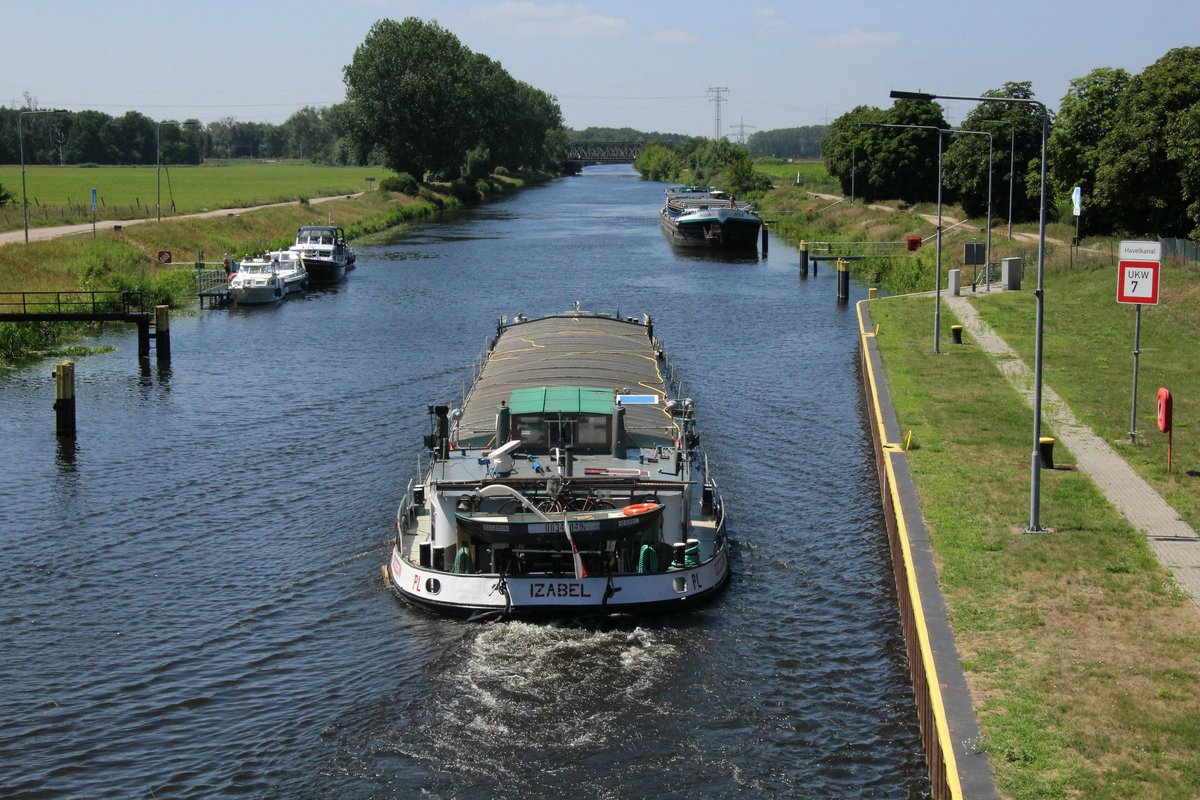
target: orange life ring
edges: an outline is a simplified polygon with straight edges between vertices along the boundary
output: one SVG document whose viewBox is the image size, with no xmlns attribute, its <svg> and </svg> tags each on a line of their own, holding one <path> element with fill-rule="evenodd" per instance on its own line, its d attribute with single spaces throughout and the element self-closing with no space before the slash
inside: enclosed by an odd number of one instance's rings
<svg viewBox="0 0 1200 800">
<path fill-rule="evenodd" d="M 628 516 L 632 516 L 649 512 L 659 508 L 659 504 L 650 502 L 644 502 L 627 506 L 623 508 L 623 513 Z"/>
</svg>

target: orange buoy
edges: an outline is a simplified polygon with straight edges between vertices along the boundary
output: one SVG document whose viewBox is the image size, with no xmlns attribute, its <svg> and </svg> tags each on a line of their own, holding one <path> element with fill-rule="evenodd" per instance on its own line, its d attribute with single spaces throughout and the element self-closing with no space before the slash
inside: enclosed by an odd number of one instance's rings
<svg viewBox="0 0 1200 800">
<path fill-rule="evenodd" d="M 623 508 L 623 513 L 628 516 L 638 515 L 652 511 L 660 507 L 658 503 L 644 502 L 630 505 Z"/>
</svg>

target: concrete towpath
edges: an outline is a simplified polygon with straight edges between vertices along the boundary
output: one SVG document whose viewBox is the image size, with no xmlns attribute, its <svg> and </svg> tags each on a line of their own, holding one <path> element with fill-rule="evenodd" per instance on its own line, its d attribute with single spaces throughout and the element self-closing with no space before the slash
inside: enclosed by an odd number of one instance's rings
<svg viewBox="0 0 1200 800">
<path fill-rule="evenodd" d="M 1052 426 L 1057 439 L 1075 455 L 1078 468 L 1091 478 L 1109 501 L 1146 537 L 1153 552 L 1196 606 L 1200 609 L 1200 536 L 1128 464 L 1110 445 L 1077 420 L 1063 399 L 1043 383 L 1043 422 Z M 993 358 L 1001 372 L 1026 400 L 1032 410 L 1034 395 L 1033 373 L 1017 354 L 980 316 L 967 298 L 943 295 L 971 339 Z"/>
</svg>

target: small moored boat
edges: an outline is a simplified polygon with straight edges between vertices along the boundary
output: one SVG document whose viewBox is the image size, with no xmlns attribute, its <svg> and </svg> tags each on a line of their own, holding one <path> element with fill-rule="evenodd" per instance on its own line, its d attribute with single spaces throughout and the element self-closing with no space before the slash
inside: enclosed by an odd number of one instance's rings
<svg viewBox="0 0 1200 800">
<path fill-rule="evenodd" d="M 229 293 L 238 305 L 260 305 L 281 301 L 286 293 L 285 283 L 272 262 L 262 259 L 244 259 L 238 266 L 237 272 L 232 275 L 229 282 Z"/>
<path fill-rule="evenodd" d="M 298 254 L 312 284 L 334 284 L 340 282 L 348 269 L 352 269 L 355 261 L 355 255 L 346 242 L 343 229 L 332 225 L 317 225 L 298 228 L 295 242 L 290 249 Z"/>
<path fill-rule="evenodd" d="M 308 285 L 308 275 L 301 262 L 299 256 L 294 250 L 284 250 L 270 251 L 261 256 L 244 258 L 238 269 L 253 269 L 257 271 L 268 271 L 272 268 L 283 281 L 286 294 L 303 291 Z"/>
<path fill-rule="evenodd" d="M 533 320 L 501 318 L 486 359 L 461 408 L 430 407 L 431 431 L 425 442 L 430 463 L 408 487 L 397 513 L 394 543 L 384 574 L 391 588 L 406 602 L 438 613 L 480 619 L 640 615 L 691 608 L 718 595 L 731 574 L 723 504 L 699 442 L 692 400 L 679 397 L 651 320 L 586 313 L 577 307 L 575 311 Z"/>
</svg>

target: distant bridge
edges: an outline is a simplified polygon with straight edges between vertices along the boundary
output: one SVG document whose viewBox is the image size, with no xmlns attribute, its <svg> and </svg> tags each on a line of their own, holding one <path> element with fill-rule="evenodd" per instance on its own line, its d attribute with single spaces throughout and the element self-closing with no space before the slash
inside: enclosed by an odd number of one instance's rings
<svg viewBox="0 0 1200 800">
<path fill-rule="evenodd" d="M 642 142 L 634 141 L 575 141 L 567 143 L 566 150 L 566 156 L 568 161 L 586 164 L 591 163 L 633 163 L 639 154 L 642 146 Z"/>
</svg>

